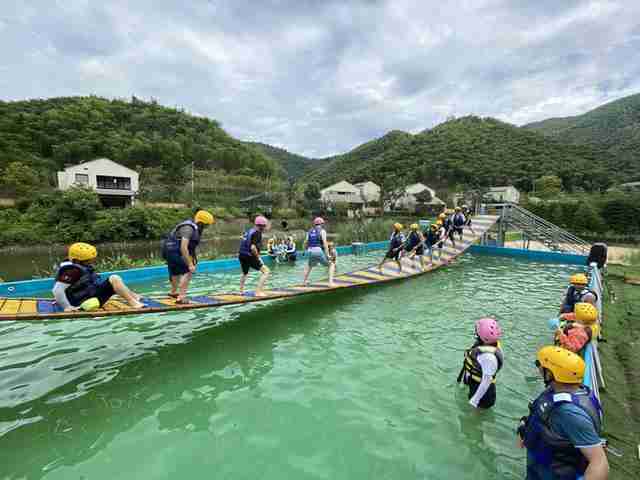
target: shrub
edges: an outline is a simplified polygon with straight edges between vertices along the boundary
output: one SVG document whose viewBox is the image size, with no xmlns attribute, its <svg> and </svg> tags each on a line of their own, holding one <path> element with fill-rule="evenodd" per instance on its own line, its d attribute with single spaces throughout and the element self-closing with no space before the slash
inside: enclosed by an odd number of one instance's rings
<svg viewBox="0 0 640 480">
<path fill-rule="evenodd" d="M 289 208 L 282 208 L 274 210 L 273 216 L 274 218 L 287 219 L 291 219 L 296 218 L 298 217 L 298 213 L 295 209 Z"/>
</svg>

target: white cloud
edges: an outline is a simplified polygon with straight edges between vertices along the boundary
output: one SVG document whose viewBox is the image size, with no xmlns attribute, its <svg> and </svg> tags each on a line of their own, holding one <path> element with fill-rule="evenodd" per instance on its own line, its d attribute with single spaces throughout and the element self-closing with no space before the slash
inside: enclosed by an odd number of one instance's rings
<svg viewBox="0 0 640 480">
<path fill-rule="evenodd" d="M 180 2 L 176 0 L 116 0 L 100 3 L 84 1 L 60 2 L 60 8 L 48 9 L 50 2 L 35 0 L 28 2 L 9 2 L 0 15 L 1 48 L 0 96 L 4 99 L 93 94 L 126 98 L 134 95 L 185 108 L 216 119 L 234 136 L 280 145 L 294 152 L 316 156 L 342 152 L 395 128 L 417 133 L 449 117 L 474 113 L 520 124 L 549 117 L 578 114 L 609 100 L 640 91 L 640 25 L 640 1 L 530 0 L 442 2 L 414 0 L 301 2 L 293 0 L 274 2 Z"/>
</svg>

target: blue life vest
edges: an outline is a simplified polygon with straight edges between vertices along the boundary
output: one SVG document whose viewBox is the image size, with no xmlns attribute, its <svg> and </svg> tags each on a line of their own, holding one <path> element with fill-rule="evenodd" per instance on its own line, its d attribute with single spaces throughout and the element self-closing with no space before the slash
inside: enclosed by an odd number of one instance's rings
<svg viewBox="0 0 640 480">
<path fill-rule="evenodd" d="M 316 247 L 323 248 L 323 244 L 322 235 L 323 230 L 322 227 L 315 227 L 308 231 L 307 238 L 307 242 L 308 248 L 312 248 Z"/>
<path fill-rule="evenodd" d="M 430 229 L 424 234 L 425 238 L 425 244 L 429 247 L 433 246 L 436 242 L 438 238 L 436 232 L 435 232 L 431 229 Z"/>
<path fill-rule="evenodd" d="M 400 232 L 396 232 L 394 231 L 391 236 L 390 239 L 390 249 L 396 249 L 400 247 L 404 242 L 404 235 Z"/>
<path fill-rule="evenodd" d="M 253 235 L 261 232 L 255 227 L 253 227 L 244 232 L 240 244 L 239 251 L 239 255 L 254 256 L 251 248 L 252 243 Z M 260 241 L 256 246 L 257 249 L 260 250 Z"/>
<path fill-rule="evenodd" d="M 87 299 L 95 296 L 96 290 L 98 286 L 102 281 L 99 276 L 91 266 L 87 266 L 67 260 L 64 260 L 59 266 L 56 278 L 60 277 L 62 271 L 70 267 L 77 268 L 82 273 L 79 279 L 68 287 L 65 291 L 67 298 L 72 305 L 77 306 Z"/>
<path fill-rule="evenodd" d="M 406 251 L 410 251 L 420 244 L 420 237 L 418 233 L 414 231 L 411 231 L 408 237 L 407 242 L 405 245 L 405 249 Z"/>
<path fill-rule="evenodd" d="M 568 313 L 573 312 L 576 303 L 580 303 L 586 295 L 590 293 L 597 299 L 597 294 L 588 288 L 578 291 L 572 284 L 568 289 L 562 309 L 564 313 Z"/>
<path fill-rule="evenodd" d="M 164 253 L 167 255 L 181 255 L 181 238 L 177 232 L 184 226 L 190 226 L 193 230 L 193 234 L 189 240 L 188 251 L 191 256 L 195 256 L 195 251 L 200 242 L 200 233 L 197 224 L 191 220 L 187 220 L 176 225 L 167 237 L 164 246 Z"/>
<path fill-rule="evenodd" d="M 453 219 L 453 223 L 455 227 L 461 227 L 465 225 L 465 217 L 462 213 L 458 213 L 454 215 Z"/>
<path fill-rule="evenodd" d="M 597 432 L 601 434 L 602 410 L 600 404 L 591 390 L 583 385 L 576 393 L 555 393 L 550 387 L 546 390 L 529 406 L 530 414 L 526 421 L 524 429 L 524 443 L 530 455 L 537 464 L 551 468 L 554 479 L 563 480 L 574 480 L 585 472 L 588 462 L 581 452 L 565 438 L 553 431 L 550 424 L 550 417 L 554 408 L 563 403 L 572 403 L 586 412 L 591 419 Z"/>
</svg>

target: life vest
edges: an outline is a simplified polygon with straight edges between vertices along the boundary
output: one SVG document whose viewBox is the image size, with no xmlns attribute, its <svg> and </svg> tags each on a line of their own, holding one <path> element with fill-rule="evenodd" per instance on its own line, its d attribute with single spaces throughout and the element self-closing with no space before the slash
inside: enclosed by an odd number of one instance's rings
<svg viewBox="0 0 640 480">
<path fill-rule="evenodd" d="M 602 421 L 602 410 L 599 402 L 591 390 L 583 385 L 575 394 L 566 392 L 556 393 L 550 388 L 544 391 L 529 407 L 530 413 L 525 423 L 523 440 L 528 452 L 536 464 L 551 468 L 554 479 L 564 480 L 569 479 L 574 480 L 586 471 L 588 461 L 579 450 L 566 439 L 552 430 L 550 419 L 553 410 L 562 403 L 572 403 L 586 412 L 591 419 L 597 432 L 601 435 Z"/>
<path fill-rule="evenodd" d="M 239 250 L 240 255 L 252 256 L 253 254 L 251 247 L 253 235 L 258 232 L 258 228 L 253 227 L 244 232 L 241 240 Z M 256 249 L 260 250 L 260 245 L 258 244 Z"/>
<path fill-rule="evenodd" d="M 479 342 L 476 342 L 473 347 L 465 351 L 464 358 L 464 363 L 465 379 L 471 378 L 479 384 L 482 380 L 482 369 L 480 364 L 477 359 L 480 354 L 490 353 L 495 355 L 498 363 L 498 368 L 493 377 L 492 383 L 496 383 L 496 375 L 503 366 L 504 358 L 501 347 L 500 342 L 498 342 L 497 346 L 485 345 Z"/>
<path fill-rule="evenodd" d="M 404 235 L 400 232 L 396 232 L 394 231 L 391 236 L 390 239 L 390 249 L 398 249 L 404 242 Z"/>
<path fill-rule="evenodd" d="M 458 213 L 454 215 L 453 219 L 453 223 L 455 227 L 461 227 L 465 225 L 465 221 L 466 221 L 465 217 L 462 213 Z"/>
<path fill-rule="evenodd" d="M 171 254 L 176 255 L 181 255 L 181 241 L 182 239 L 179 235 L 178 231 L 184 226 L 190 226 L 193 230 L 193 234 L 189 240 L 188 251 L 191 256 L 195 256 L 195 251 L 200 242 L 200 233 L 197 224 L 191 220 L 187 220 L 176 225 L 167 237 L 164 246 L 165 257 Z"/>
<path fill-rule="evenodd" d="M 322 233 L 324 231 L 321 227 L 317 226 L 309 230 L 307 236 L 307 242 L 308 248 L 323 248 L 323 244 Z"/>
<path fill-rule="evenodd" d="M 95 296 L 96 289 L 101 282 L 101 280 L 99 276 L 91 266 L 87 266 L 67 260 L 64 260 L 59 266 L 56 278 L 59 278 L 63 270 L 71 267 L 76 268 L 81 271 L 81 275 L 79 279 L 68 287 L 65 291 L 67 298 L 72 305 L 78 305 L 88 298 Z"/>
<path fill-rule="evenodd" d="M 424 234 L 425 238 L 425 244 L 429 247 L 433 246 L 437 241 L 439 239 L 439 235 L 436 233 L 440 231 L 439 230 L 435 232 L 431 229 Z"/>
<path fill-rule="evenodd" d="M 420 237 L 418 233 L 414 231 L 412 231 L 409 235 L 407 241 L 405 245 L 405 249 L 406 251 L 410 251 L 420 244 Z"/>
<path fill-rule="evenodd" d="M 587 288 L 579 291 L 572 285 L 568 288 L 565 300 L 563 310 L 573 311 L 576 303 L 580 303 L 587 294 L 593 294 L 597 301 L 598 297 L 597 294 L 593 291 Z"/>
</svg>

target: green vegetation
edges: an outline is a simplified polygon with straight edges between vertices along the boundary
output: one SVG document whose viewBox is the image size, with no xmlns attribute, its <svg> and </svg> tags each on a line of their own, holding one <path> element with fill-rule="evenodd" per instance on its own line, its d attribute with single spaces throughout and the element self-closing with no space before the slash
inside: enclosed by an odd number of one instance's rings
<svg viewBox="0 0 640 480">
<path fill-rule="evenodd" d="M 288 179 L 295 181 L 309 171 L 322 165 L 326 160 L 317 160 L 291 153 L 284 149 L 257 142 L 246 142 L 246 144 L 261 152 L 265 155 L 277 161 L 284 170 Z"/>
<path fill-rule="evenodd" d="M 623 173 L 624 177 L 618 179 L 627 182 L 640 180 L 640 94 L 636 94 L 611 102 L 584 114 L 572 117 L 550 119 L 539 122 L 532 123 L 523 127 L 527 129 L 567 143 L 579 145 L 588 145 L 611 158 L 609 166 L 612 172 Z"/>
<path fill-rule="evenodd" d="M 106 157 L 142 173 L 143 187 L 153 200 L 180 200 L 193 166 L 200 171 L 215 171 L 219 192 L 229 186 L 233 189 L 255 190 L 258 185 L 263 192 L 266 179 L 275 189 L 281 170 L 277 162 L 254 148 L 229 136 L 215 120 L 193 116 L 181 110 L 160 106 L 155 101 L 145 102 L 132 96 L 131 102 L 93 97 L 71 97 L 11 102 L 0 102 L 0 170 L 3 174 L 0 193 L 24 198 L 28 193 L 41 190 L 50 190 L 55 184 L 55 172 L 71 164 L 75 164 L 101 157 Z M 236 178 L 235 184 L 229 185 L 227 178 Z"/>
<path fill-rule="evenodd" d="M 590 191 L 606 190 L 617 177 L 607 170 L 611 162 L 609 157 L 601 155 L 588 146 L 568 145 L 494 119 L 470 116 L 449 121 L 416 135 L 400 132 L 394 132 L 338 157 L 303 177 L 300 181 L 317 181 L 322 187 L 343 179 L 353 182 L 368 180 L 385 182 L 398 188 L 405 184 L 419 181 L 439 190 L 446 188 L 453 190 L 512 184 L 524 192 L 533 191 L 534 183 L 543 176 L 554 175 L 561 179 L 563 190 L 570 192 L 579 189 Z"/>
<path fill-rule="evenodd" d="M 609 455 L 613 478 L 640 478 L 640 464 L 637 458 L 637 446 L 640 442 L 640 373 L 637 367 L 640 361 L 640 351 L 637 347 L 640 337 L 640 325 L 636 320 L 640 314 L 640 286 L 624 283 L 623 279 L 624 275 L 640 276 L 640 267 L 624 267 L 609 265 L 606 279 L 603 332 L 606 343 L 600 342 L 599 347 L 607 388 L 602 397 L 606 411 L 605 426 L 606 430 L 605 434 L 613 448 L 622 453 L 621 457 Z"/>
<path fill-rule="evenodd" d="M 399 221 L 409 224 L 417 221 L 416 219 L 402 218 L 376 218 L 378 219 L 350 222 L 342 222 L 336 225 L 335 232 L 338 238 L 338 243 L 342 245 L 348 245 L 354 242 L 372 242 L 388 240 L 393 229 L 393 224 Z"/>
</svg>

